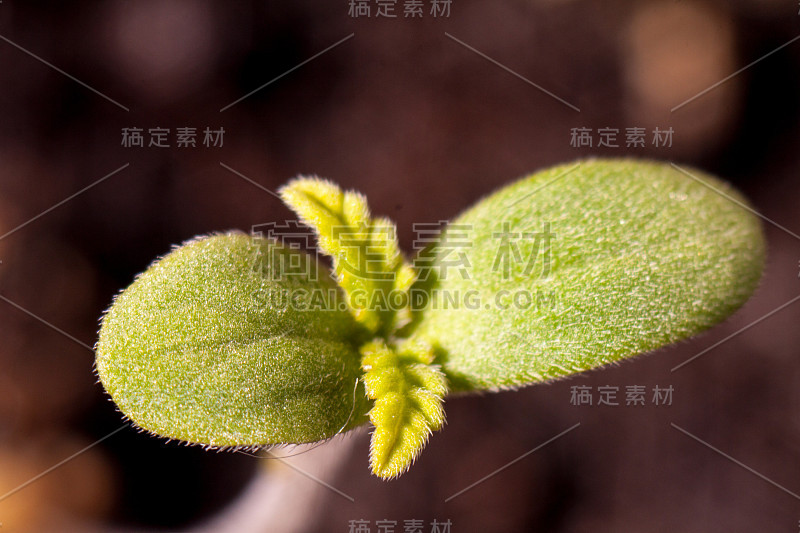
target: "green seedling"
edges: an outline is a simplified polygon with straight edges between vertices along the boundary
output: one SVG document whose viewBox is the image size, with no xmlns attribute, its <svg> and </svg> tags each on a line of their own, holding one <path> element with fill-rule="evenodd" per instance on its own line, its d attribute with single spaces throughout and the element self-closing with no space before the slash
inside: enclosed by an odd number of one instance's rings
<svg viewBox="0 0 800 533">
<path fill-rule="evenodd" d="M 102 320 L 95 362 L 101 381 L 121 411 L 139 427 L 164 437 L 216 447 L 248 447 L 321 441 L 367 423 L 373 424 L 370 464 L 375 475 L 388 480 L 404 473 L 445 418 L 443 400 L 449 393 L 513 389 L 606 365 L 690 337 L 720 322 L 743 304 L 756 288 L 764 265 L 765 245 L 759 220 L 745 208 L 747 201 L 727 184 L 696 170 L 684 171 L 668 164 L 630 160 L 588 160 L 531 174 L 487 197 L 452 221 L 411 263 L 400 253 L 392 221 L 371 216 L 364 197 L 317 178 L 298 178 L 281 189 L 281 197 L 316 234 L 319 250 L 332 259 L 332 272 L 315 257 L 273 239 L 233 232 L 192 239 L 157 260 L 116 298 Z"/>
</svg>

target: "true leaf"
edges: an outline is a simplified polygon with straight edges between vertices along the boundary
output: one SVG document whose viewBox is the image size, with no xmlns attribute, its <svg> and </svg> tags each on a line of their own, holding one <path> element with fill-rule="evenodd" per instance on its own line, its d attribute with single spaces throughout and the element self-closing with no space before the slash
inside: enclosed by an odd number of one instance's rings
<svg viewBox="0 0 800 533">
<path fill-rule="evenodd" d="M 281 189 L 281 196 L 287 205 L 294 210 L 303 221 L 316 231 L 321 251 L 333 258 L 334 273 L 340 286 L 345 292 L 348 305 L 356 319 L 376 335 L 385 336 L 400 328 L 408 319 L 408 309 L 396 309 L 386 304 L 392 291 L 407 291 L 414 279 L 414 272 L 404 260 L 398 246 L 394 224 L 387 219 L 371 217 L 364 195 L 351 191 L 343 191 L 331 182 L 315 178 L 297 178 Z"/>
<path fill-rule="evenodd" d="M 374 474 L 385 479 L 397 477 L 406 471 L 425 445 L 432 431 L 440 429 L 445 419 L 442 400 L 447 391 L 446 379 L 437 366 L 433 365 L 433 354 L 428 347 L 408 345 L 392 349 L 381 340 L 366 343 L 361 349 L 363 356 L 362 363 L 365 373 L 363 378 L 368 396 L 375 402 L 368 415 L 374 427 L 371 443 L 370 462 Z"/>
</svg>

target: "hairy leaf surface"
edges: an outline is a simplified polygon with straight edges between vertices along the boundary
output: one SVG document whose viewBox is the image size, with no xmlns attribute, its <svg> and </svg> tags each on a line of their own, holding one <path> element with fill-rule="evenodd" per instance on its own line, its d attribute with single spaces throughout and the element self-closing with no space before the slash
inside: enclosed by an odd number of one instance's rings
<svg viewBox="0 0 800 533">
<path fill-rule="evenodd" d="M 344 289 L 348 304 L 356 319 L 376 335 L 385 336 L 402 326 L 408 319 L 408 308 L 396 309 L 387 303 L 391 291 L 407 291 L 414 279 L 414 272 L 404 260 L 398 246 L 395 227 L 391 221 L 383 218 L 371 219 L 365 196 L 352 191 L 343 191 L 331 182 L 315 178 L 298 178 L 281 189 L 281 195 L 287 205 L 295 211 L 304 223 L 312 227 L 318 235 L 319 246 L 322 251 L 333 258 L 334 271 L 340 286 Z"/>
<path fill-rule="evenodd" d="M 628 160 L 589 160 L 544 170 L 510 185 L 479 202 L 452 222 L 432 252 L 437 263 L 422 276 L 427 278 L 430 295 L 414 336 L 437 346 L 438 358 L 454 389 L 463 390 L 508 388 L 562 376 L 611 363 L 689 337 L 725 319 L 748 299 L 760 280 L 766 247 L 758 218 L 746 209 L 747 201 L 730 186 L 700 171 L 679 169 L 668 164 Z M 457 248 L 464 260 L 453 264 L 453 233 L 469 231 L 468 244 Z"/>
<path fill-rule="evenodd" d="M 441 428 L 445 418 L 442 400 L 447 391 L 446 379 L 437 366 L 432 365 L 433 355 L 429 348 L 409 345 L 395 349 L 390 348 L 382 341 L 374 341 L 362 346 L 363 359 L 362 363 L 365 373 L 363 378 L 368 396 L 375 401 L 368 415 L 374 427 L 371 443 L 370 460 L 373 473 L 385 479 L 397 477 L 407 470 L 425 445 L 432 432 Z"/>
<path fill-rule="evenodd" d="M 145 430 L 184 441 L 219 446 L 237 446 L 318 441 L 365 422 L 369 404 L 359 380 L 361 373 L 358 346 L 365 333 L 348 312 L 339 289 L 312 257 L 270 240 L 232 233 L 192 240 L 158 260 L 119 295 L 103 319 L 97 349 L 96 366 L 102 382 L 123 413 Z"/>
</svg>

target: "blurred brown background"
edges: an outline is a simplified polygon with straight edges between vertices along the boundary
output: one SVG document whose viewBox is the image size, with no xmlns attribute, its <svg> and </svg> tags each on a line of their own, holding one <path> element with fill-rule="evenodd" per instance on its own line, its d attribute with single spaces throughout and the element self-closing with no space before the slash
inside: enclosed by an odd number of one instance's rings
<svg viewBox="0 0 800 533">
<path fill-rule="evenodd" d="M 317 174 L 366 193 L 374 210 L 396 220 L 404 249 L 411 251 L 413 223 L 449 219 L 485 194 L 526 173 L 585 155 L 649 157 L 693 165 L 733 181 L 767 218 L 799 234 L 800 44 L 800 5 L 794 0 L 686 1 L 452 0 L 449 16 L 433 17 L 425 0 L 422 18 L 404 18 L 404 1 L 397 2 L 395 19 L 377 17 L 378 4 L 371 1 L 371 16 L 350 17 L 348 2 L 242 2 L 162 0 L 51 3 L 4 0 L 0 5 L 0 491 L 4 494 L 121 427 L 124 422 L 95 379 L 92 351 L 99 317 L 117 291 L 172 245 L 200 234 L 295 218 L 278 201 L 220 163 L 273 191 L 298 173 Z M 294 530 L 345 532 L 361 518 L 376 532 L 378 520 L 394 520 L 400 532 L 406 520 L 452 521 L 451 531 L 639 531 L 797 531 L 800 518 L 800 327 L 800 304 L 789 306 L 673 373 L 670 369 L 784 304 L 800 293 L 800 239 L 767 222 L 770 253 L 762 288 L 736 316 L 700 338 L 622 364 L 557 383 L 481 397 L 453 398 L 447 402 L 448 422 L 408 474 L 390 484 L 369 476 L 366 432 L 347 438 L 352 447 L 323 478 L 354 502 L 301 476 L 297 480 L 322 491 L 314 507 L 283 509 Z M 199 528 L 243 496 L 262 473 L 256 458 L 170 444 L 127 427 L 0 502 L 1 531 L 144 530 Z M 619 407 L 570 405 L 573 385 L 620 387 Z M 445 499 L 579 422 L 579 427 L 449 502 Z M 647 407 L 625 407 L 623 390 L 630 385 L 647 386 Z M 170 128 L 169 148 L 147 147 L 149 128 Z M 675 424 L 781 486 L 782 490 L 671 426 Z M 122 146 L 122 128 L 144 128 L 144 148 Z M 650 400 L 653 386 L 674 387 L 672 406 L 654 406 Z M 353 33 L 347 40 L 234 105 L 220 110 Z M 177 128 L 197 127 L 196 148 L 176 147 Z M 571 146 L 572 128 L 591 128 L 593 146 Z M 225 130 L 222 147 L 202 146 L 204 128 Z M 646 130 L 644 147 L 625 147 L 628 127 Z M 598 146 L 601 128 L 618 129 L 616 147 Z M 653 129 L 674 131 L 671 146 L 655 146 Z M 556 99 L 480 56 L 477 50 L 551 93 Z M 771 52 L 732 78 L 684 105 L 686 101 Z"/>
</svg>

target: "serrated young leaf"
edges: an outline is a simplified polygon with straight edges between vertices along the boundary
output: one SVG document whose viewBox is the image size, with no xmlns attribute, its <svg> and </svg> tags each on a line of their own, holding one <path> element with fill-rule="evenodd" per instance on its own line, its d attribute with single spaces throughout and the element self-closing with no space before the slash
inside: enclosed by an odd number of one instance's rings
<svg viewBox="0 0 800 533">
<path fill-rule="evenodd" d="M 374 406 L 369 412 L 369 417 L 374 427 L 370 451 L 370 462 L 373 473 L 384 479 L 396 478 L 407 470 L 425 445 L 431 433 L 441 428 L 445 418 L 442 402 L 447 390 L 446 379 L 437 366 L 431 364 L 434 354 L 409 345 L 394 349 L 379 340 L 365 344 L 361 349 L 364 374 L 363 379 L 368 397 L 374 401 Z"/>
<path fill-rule="evenodd" d="M 765 243 L 759 219 L 745 207 L 748 201 L 728 185 L 704 173 L 655 162 L 628 160 L 588 160 L 541 171 L 499 190 L 456 218 L 451 225 L 455 232 L 470 231 L 470 246 L 459 247 L 467 277 L 451 264 L 450 229 L 446 229 L 433 253 L 438 263 L 432 271 L 429 302 L 412 336 L 431 343 L 454 390 L 497 390 L 560 377 L 621 360 L 697 334 L 726 318 L 748 299 L 757 286 L 764 265 Z M 456 304 L 443 305 L 449 299 Z"/>
<path fill-rule="evenodd" d="M 97 348 L 96 367 L 102 383 L 122 412 L 142 428 L 165 437 L 214 446 L 248 446 L 319 441 L 367 422 L 369 403 L 362 391 L 359 346 L 366 334 L 344 307 L 341 292 L 313 257 L 272 240 L 233 233 L 194 239 L 157 260 L 117 297 L 102 321 Z"/>
<path fill-rule="evenodd" d="M 332 257 L 335 275 L 340 286 L 344 289 L 349 307 L 355 318 L 374 334 L 380 336 L 388 336 L 408 321 L 408 307 L 398 309 L 391 305 L 390 297 L 392 291 L 408 291 L 414 276 L 413 269 L 403 258 L 398 246 L 394 224 L 386 218 L 372 219 L 365 198 L 356 192 L 342 190 L 330 182 L 316 178 L 301 178 L 292 181 L 280 190 L 281 197 L 288 206 L 297 213 L 301 220 L 315 230 L 321 251 Z"/>
</svg>

